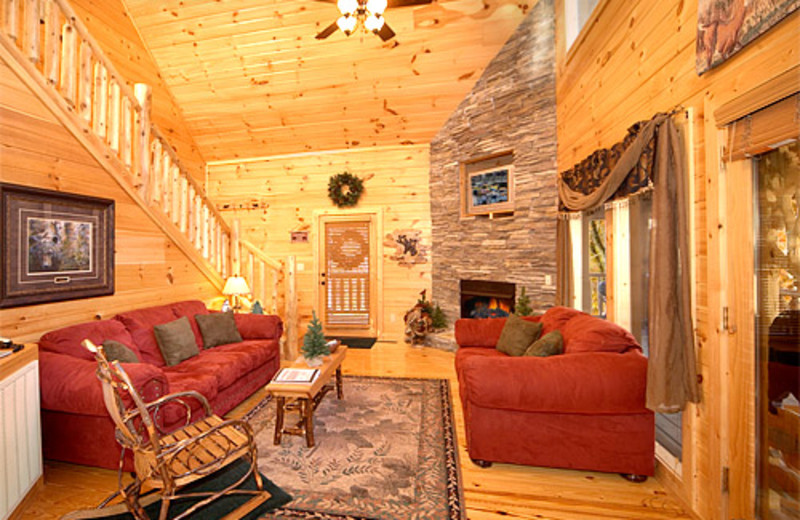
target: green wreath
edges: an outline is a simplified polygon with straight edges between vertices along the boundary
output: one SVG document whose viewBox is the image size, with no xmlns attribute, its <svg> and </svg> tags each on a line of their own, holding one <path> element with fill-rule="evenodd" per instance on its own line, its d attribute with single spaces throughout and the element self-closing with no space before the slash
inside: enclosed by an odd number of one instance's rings
<svg viewBox="0 0 800 520">
<path fill-rule="evenodd" d="M 329 179 L 328 195 L 335 205 L 339 207 L 348 207 L 356 205 L 364 189 L 363 181 L 356 176 L 348 172 L 344 172 L 333 176 Z"/>
</svg>

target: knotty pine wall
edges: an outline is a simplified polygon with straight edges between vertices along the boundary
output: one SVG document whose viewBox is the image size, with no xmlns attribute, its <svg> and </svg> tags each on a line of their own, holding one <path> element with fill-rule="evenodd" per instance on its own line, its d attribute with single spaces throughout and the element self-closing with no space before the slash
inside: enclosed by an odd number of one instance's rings
<svg viewBox="0 0 800 520">
<path fill-rule="evenodd" d="M 370 148 L 358 150 L 305 154 L 232 162 L 208 163 L 208 197 L 219 204 L 252 202 L 261 206 L 256 209 L 221 210 L 228 223 L 239 218 L 242 236 L 276 260 L 295 254 L 298 263 L 297 276 L 299 338 L 305 332 L 314 303 L 314 293 L 319 286 L 314 273 L 314 251 L 318 238 L 313 233 L 314 210 L 337 210 L 326 194 L 330 176 L 347 170 L 364 180 L 365 190 L 355 209 L 383 209 L 383 243 L 385 235 L 399 229 L 421 229 L 424 245 L 431 246 L 431 222 L 428 186 L 429 168 L 429 149 L 427 145 Z M 430 253 L 426 263 L 405 268 L 389 258 L 395 248 L 384 246 L 383 253 L 383 311 L 382 339 L 402 338 L 403 332 L 403 314 L 417 302 L 421 290 L 431 288 Z M 309 231 L 309 243 L 290 243 L 290 231 Z"/>
<path fill-rule="evenodd" d="M 734 517 L 751 518 L 754 452 L 752 435 L 737 437 L 732 424 L 745 424 L 750 432 L 754 431 L 754 380 L 723 382 L 730 367 L 723 365 L 723 344 L 718 325 L 721 321 L 719 240 L 722 226 L 716 205 L 719 196 L 716 127 L 713 111 L 722 104 L 800 63 L 800 13 L 796 12 L 720 66 L 699 77 L 695 71 L 696 1 L 602 0 L 571 50 L 565 52 L 563 18 L 564 0 L 557 0 L 557 112 L 558 168 L 562 172 L 600 147 L 606 147 L 623 138 L 628 125 L 679 105 L 694 110 L 695 189 L 696 283 L 697 301 L 696 308 L 699 363 L 702 379 L 702 402 L 684 414 L 684 452 L 680 477 L 662 466 L 659 477 L 703 519 L 728 518 L 727 510 Z M 730 504 L 721 490 L 722 466 L 731 466 Z M 753 251 L 739 251 L 731 244 L 731 254 L 752 255 Z M 732 363 L 738 363 L 737 356 L 730 354 Z"/>
<path fill-rule="evenodd" d="M 108 319 L 121 311 L 187 299 L 199 299 L 210 303 L 219 296 L 218 291 L 152 222 L 138 206 L 14 74 L 4 62 L 0 60 L 0 181 L 53 190 L 115 199 L 115 295 L 0 310 L 0 336 L 9 337 L 17 341 L 36 341 L 43 333 L 61 327 L 94 319 L 97 315 Z"/>
<path fill-rule="evenodd" d="M 156 125 L 176 151 L 181 160 L 196 181 L 202 183 L 205 175 L 205 161 L 188 130 L 184 121 L 182 112 L 162 78 L 154 60 L 142 40 L 128 13 L 122 0 L 68 0 L 71 6 L 117 70 L 131 85 L 135 83 L 144 83 L 152 87 L 152 109 L 151 120 Z"/>
</svg>

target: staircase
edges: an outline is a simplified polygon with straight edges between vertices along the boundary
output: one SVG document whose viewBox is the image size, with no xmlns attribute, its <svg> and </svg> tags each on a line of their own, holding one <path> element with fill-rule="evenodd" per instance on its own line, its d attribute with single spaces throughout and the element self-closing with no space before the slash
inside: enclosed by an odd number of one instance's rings
<svg viewBox="0 0 800 520">
<path fill-rule="evenodd" d="M 206 195 L 203 187 L 191 177 L 173 149 L 151 122 L 150 86 L 142 84 L 129 85 L 104 55 L 100 47 L 65 0 L 0 0 L 0 56 L 42 101 L 158 226 L 221 292 L 226 277 L 239 274 L 246 278 L 252 292 L 252 300 L 260 300 L 266 312 L 281 315 L 286 326 L 283 356 L 292 360 L 296 354 L 296 289 L 294 257 L 279 261 L 271 258 L 248 242 L 241 240 L 237 222 L 229 226 Z"/>
</svg>

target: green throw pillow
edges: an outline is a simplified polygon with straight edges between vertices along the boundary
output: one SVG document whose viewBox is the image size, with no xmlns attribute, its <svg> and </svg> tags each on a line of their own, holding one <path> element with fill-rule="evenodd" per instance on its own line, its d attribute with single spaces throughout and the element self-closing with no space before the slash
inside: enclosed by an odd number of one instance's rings
<svg viewBox="0 0 800 520">
<path fill-rule="evenodd" d="M 559 330 L 555 330 L 547 334 L 546 334 L 531 344 L 524 353 L 525 356 L 531 356 L 546 357 L 554 355 L 558 355 L 563 353 L 563 337 Z"/>
<path fill-rule="evenodd" d="M 140 361 L 134 352 L 129 347 L 122 343 L 114 340 L 105 340 L 102 344 L 106 358 L 109 362 L 114 361 L 118 361 L 121 363 L 139 363 Z"/>
<path fill-rule="evenodd" d="M 224 313 L 199 314 L 194 316 L 203 338 L 204 349 L 208 349 L 216 346 L 244 341 L 237 329 L 233 312 L 222 312 Z"/>
<path fill-rule="evenodd" d="M 174 321 L 159 325 L 154 326 L 154 333 L 160 350 L 168 367 L 177 364 L 198 354 L 199 352 L 192 329 L 187 317 L 184 316 Z"/>
<path fill-rule="evenodd" d="M 541 334 L 542 326 L 541 322 L 531 322 L 512 314 L 508 317 L 497 343 L 496 348 L 499 351 L 511 356 L 520 356 L 524 354 L 526 350 Z"/>
</svg>

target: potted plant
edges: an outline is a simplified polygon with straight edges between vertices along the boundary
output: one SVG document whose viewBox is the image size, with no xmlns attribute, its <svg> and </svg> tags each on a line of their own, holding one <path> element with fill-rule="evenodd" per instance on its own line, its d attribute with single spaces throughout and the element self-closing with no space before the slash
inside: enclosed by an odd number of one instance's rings
<svg viewBox="0 0 800 520">
<path fill-rule="evenodd" d="M 312 311 L 312 320 L 308 326 L 308 330 L 303 339 L 303 345 L 301 349 L 306 363 L 310 367 L 319 367 L 323 362 L 323 356 L 330 354 L 330 349 L 324 337 L 321 323 L 316 316 L 315 311 Z"/>
</svg>

